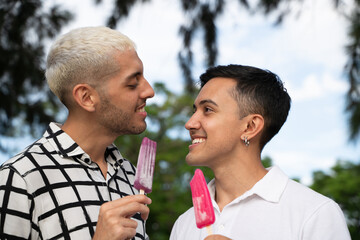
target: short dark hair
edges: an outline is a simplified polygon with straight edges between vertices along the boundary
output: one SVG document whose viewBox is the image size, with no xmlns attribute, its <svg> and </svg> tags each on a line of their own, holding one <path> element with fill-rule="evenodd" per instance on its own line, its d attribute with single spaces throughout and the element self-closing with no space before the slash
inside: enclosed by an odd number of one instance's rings
<svg viewBox="0 0 360 240">
<path fill-rule="evenodd" d="M 279 131 L 286 120 L 291 106 L 291 98 L 284 87 L 283 83 L 277 75 L 268 70 L 259 69 L 255 67 L 231 64 L 233 65 L 211 67 L 204 73 L 200 77 L 201 88 L 209 81 L 214 78 L 230 78 L 235 80 L 238 83 L 231 94 L 237 102 L 239 107 L 240 117 L 242 118 L 250 114 L 259 114 L 263 116 L 265 122 L 264 125 L 264 129 L 260 141 L 260 149 L 262 150 L 266 143 L 268 143 Z"/>
</svg>

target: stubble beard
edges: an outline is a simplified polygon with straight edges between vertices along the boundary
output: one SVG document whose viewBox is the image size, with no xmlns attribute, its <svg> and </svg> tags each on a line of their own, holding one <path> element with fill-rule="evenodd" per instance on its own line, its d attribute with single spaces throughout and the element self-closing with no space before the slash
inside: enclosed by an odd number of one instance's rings
<svg viewBox="0 0 360 240">
<path fill-rule="evenodd" d="M 135 126 L 131 119 L 130 115 L 125 112 L 121 109 L 114 105 L 105 97 L 103 97 L 101 102 L 100 109 L 100 118 L 99 123 L 112 134 L 116 134 L 118 136 L 126 134 L 139 134 L 145 131 L 146 127 L 146 122 L 144 121 L 142 125 Z"/>
</svg>

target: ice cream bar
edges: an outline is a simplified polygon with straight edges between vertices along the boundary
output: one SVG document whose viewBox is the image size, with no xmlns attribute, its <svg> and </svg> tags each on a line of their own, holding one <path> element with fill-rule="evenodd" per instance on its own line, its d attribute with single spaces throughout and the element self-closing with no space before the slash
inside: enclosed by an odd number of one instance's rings
<svg viewBox="0 0 360 240">
<path fill-rule="evenodd" d="M 215 221 L 215 216 L 213 207 L 209 192 L 203 173 L 200 169 L 196 169 L 193 177 L 190 183 L 192 194 L 192 198 L 195 214 L 197 228 L 201 228 L 212 225 Z"/>
<path fill-rule="evenodd" d="M 140 191 L 140 194 L 149 193 L 152 191 L 152 186 L 154 169 L 155 165 L 156 147 L 156 142 L 149 139 L 150 138 L 144 137 L 140 148 L 137 165 L 137 169 L 135 177 L 134 186 L 136 189 Z"/>
</svg>

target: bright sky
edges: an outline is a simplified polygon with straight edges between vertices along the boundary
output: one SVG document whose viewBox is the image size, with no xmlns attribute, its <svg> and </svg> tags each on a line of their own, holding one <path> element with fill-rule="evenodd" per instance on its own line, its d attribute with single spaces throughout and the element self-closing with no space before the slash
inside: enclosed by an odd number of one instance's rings
<svg viewBox="0 0 360 240">
<path fill-rule="evenodd" d="M 348 142 L 348 132 L 344 110 L 345 94 L 349 86 L 342 70 L 346 62 L 345 46 L 347 42 L 346 23 L 340 15 L 334 11 L 328 0 L 304 0 L 303 4 L 297 7 L 302 9 L 300 17 L 289 16 L 281 26 L 273 27 L 273 17 L 266 18 L 261 15 L 251 16 L 239 7 L 238 1 L 230 1 L 224 15 L 218 22 L 218 35 L 219 57 L 217 64 L 229 64 L 233 63 L 254 66 L 271 70 L 279 75 L 293 100 L 288 120 L 278 134 L 264 149 L 263 156 L 270 156 L 276 164 L 291 177 L 298 177 L 305 185 L 311 182 L 312 172 L 316 170 L 328 170 L 338 159 L 358 161 L 360 154 L 360 146 Z M 180 92 L 184 87 L 176 56 L 181 46 L 178 30 L 179 26 L 184 20 L 178 0 L 165 1 L 161 0 L 152 0 L 151 3 L 139 5 L 131 12 L 130 17 L 120 22 L 117 29 L 127 35 L 137 43 L 139 56 L 144 62 L 145 74 L 150 83 L 161 81 L 173 91 Z M 68 9 L 75 11 L 77 19 L 62 31 L 66 32 L 75 27 L 104 25 L 113 1 L 105 0 L 104 4 L 94 7 L 93 1 L 67 0 L 59 1 Z M 199 39 L 194 42 L 195 60 L 195 78 L 205 71 L 203 63 L 203 49 Z M 0 155 L 0 163 L 8 157 Z M 23 141 L 24 147 L 33 140 Z M 46 2 L 52 4 L 55 0 Z M 155 97 L 152 101 L 160 100 Z"/>
</svg>

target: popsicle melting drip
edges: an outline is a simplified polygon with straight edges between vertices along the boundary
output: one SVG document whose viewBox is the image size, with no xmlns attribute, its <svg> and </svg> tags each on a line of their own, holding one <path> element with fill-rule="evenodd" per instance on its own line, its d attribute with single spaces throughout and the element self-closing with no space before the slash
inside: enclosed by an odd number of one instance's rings
<svg viewBox="0 0 360 240">
<path fill-rule="evenodd" d="M 144 137 L 141 145 L 138 158 L 136 175 L 135 176 L 134 187 L 142 193 L 150 193 L 152 190 L 152 186 L 154 170 L 155 165 L 156 147 L 157 145 L 155 141 L 153 141 L 146 137 Z"/>
<path fill-rule="evenodd" d="M 197 228 L 209 227 L 216 221 L 215 220 L 215 216 L 213 207 L 211 199 L 203 173 L 200 169 L 196 169 L 193 177 L 191 181 L 190 180 L 190 185 L 192 193 L 192 198 L 195 214 Z M 210 227 L 207 231 L 211 232 Z"/>
</svg>

